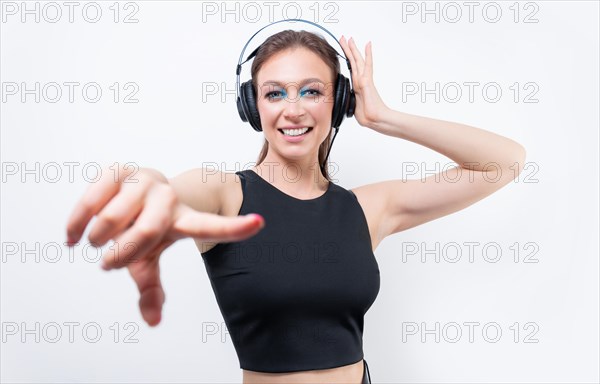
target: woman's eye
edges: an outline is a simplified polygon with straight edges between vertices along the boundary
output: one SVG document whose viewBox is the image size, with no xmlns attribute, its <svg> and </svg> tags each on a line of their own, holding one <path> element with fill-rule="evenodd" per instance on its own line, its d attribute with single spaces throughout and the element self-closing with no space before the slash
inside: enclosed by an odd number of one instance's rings
<svg viewBox="0 0 600 384">
<path fill-rule="evenodd" d="M 272 92 L 268 92 L 265 96 L 265 98 L 269 99 L 273 99 L 276 98 L 281 97 L 282 93 L 279 91 L 270 91 Z"/>
<path fill-rule="evenodd" d="M 307 89 L 309 90 L 304 90 L 302 93 L 302 95 L 308 94 L 310 96 L 317 96 L 321 94 L 321 92 L 319 90 L 315 89 Z"/>
</svg>

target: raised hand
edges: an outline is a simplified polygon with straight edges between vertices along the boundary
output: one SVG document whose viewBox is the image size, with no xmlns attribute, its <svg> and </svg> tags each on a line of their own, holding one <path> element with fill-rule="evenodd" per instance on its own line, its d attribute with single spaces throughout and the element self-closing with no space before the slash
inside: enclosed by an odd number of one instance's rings
<svg viewBox="0 0 600 384">
<path fill-rule="evenodd" d="M 352 69 L 352 76 L 353 86 L 356 97 L 356 105 L 354 115 L 359 124 L 366 127 L 373 128 L 381 119 L 382 114 L 388 109 L 378 93 L 375 87 L 373 79 L 373 63 L 371 41 L 366 46 L 366 61 L 362 56 L 355 43 L 352 37 L 348 42 L 343 35 L 339 40 L 345 54 L 350 61 Z"/>
</svg>

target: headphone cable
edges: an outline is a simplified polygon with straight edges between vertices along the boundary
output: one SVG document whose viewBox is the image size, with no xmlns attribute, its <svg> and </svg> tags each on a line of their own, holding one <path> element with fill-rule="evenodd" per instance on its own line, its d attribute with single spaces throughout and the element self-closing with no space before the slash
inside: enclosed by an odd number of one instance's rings
<svg viewBox="0 0 600 384">
<path fill-rule="evenodd" d="M 320 167 L 321 169 L 322 174 L 324 174 L 324 168 L 326 163 L 332 146 L 336 136 L 339 130 L 339 127 L 335 127 L 335 132 L 331 142 L 328 149 L 327 154 L 323 162 Z"/>
</svg>

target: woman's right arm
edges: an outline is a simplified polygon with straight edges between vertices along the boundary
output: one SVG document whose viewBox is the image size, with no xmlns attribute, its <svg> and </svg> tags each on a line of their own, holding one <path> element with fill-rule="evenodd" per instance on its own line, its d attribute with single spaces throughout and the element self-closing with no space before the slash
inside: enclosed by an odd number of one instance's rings
<svg viewBox="0 0 600 384">
<path fill-rule="evenodd" d="M 190 170 L 170 180 L 157 170 L 142 167 L 134 176 L 130 171 L 120 172 L 116 181 L 107 168 L 98 181 L 89 187 L 74 207 L 66 225 L 68 243 L 73 244 L 79 241 L 93 216 L 97 218 L 88 235 L 90 243 L 99 247 L 112 239 L 115 243 L 103 254 L 103 268 L 107 270 L 126 266 L 140 291 L 140 307 L 144 320 L 152 327 L 160 322 L 162 308 L 165 298 L 159 275 L 159 256 L 168 247 L 179 239 L 190 237 L 203 241 L 222 242 L 240 241 L 256 234 L 264 225 L 263 219 L 258 215 L 251 214 L 233 217 L 227 217 L 216 214 L 221 208 L 220 193 L 224 186 L 216 176 L 202 180 L 201 170 Z"/>
</svg>

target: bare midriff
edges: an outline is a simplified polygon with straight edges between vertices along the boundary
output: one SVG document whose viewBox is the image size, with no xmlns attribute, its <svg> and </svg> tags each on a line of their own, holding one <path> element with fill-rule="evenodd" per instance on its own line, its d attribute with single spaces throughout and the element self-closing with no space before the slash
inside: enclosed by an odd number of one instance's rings
<svg viewBox="0 0 600 384">
<path fill-rule="evenodd" d="M 247 370 L 243 370 L 243 384 L 299 384 L 321 383 L 358 384 L 362 383 L 363 371 L 363 361 L 362 358 L 359 362 L 339 367 L 329 369 L 302 371 L 283 373 L 271 373 L 259 372 Z"/>
</svg>

